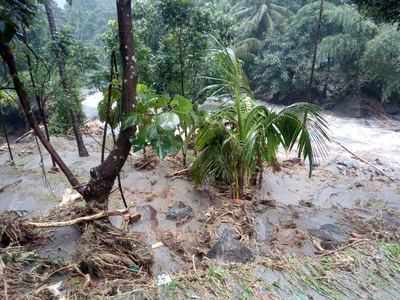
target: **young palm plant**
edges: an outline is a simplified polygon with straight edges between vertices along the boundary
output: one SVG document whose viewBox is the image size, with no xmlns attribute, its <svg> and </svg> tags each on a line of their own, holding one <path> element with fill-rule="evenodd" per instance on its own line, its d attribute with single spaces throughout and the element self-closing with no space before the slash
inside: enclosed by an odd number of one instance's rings
<svg viewBox="0 0 400 300">
<path fill-rule="evenodd" d="M 213 95 L 223 98 L 231 98 L 229 104 L 222 106 L 218 111 L 211 113 L 204 125 L 199 130 L 196 142 L 196 146 L 199 153 L 192 167 L 193 178 L 197 184 L 201 184 L 208 180 L 224 183 L 231 186 L 233 199 L 240 199 L 249 185 L 251 180 L 258 172 L 262 172 L 264 163 L 275 164 L 277 160 L 277 153 L 281 145 L 285 150 L 290 151 L 297 147 L 298 155 L 304 159 L 308 159 L 311 174 L 315 159 L 326 154 L 326 143 L 329 139 L 327 132 L 327 123 L 320 114 L 317 106 L 306 103 L 300 103 L 292 105 L 278 112 L 273 111 L 264 106 L 256 104 L 241 64 L 232 49 L 217 50 L 215 57 L 218 67 L 219 78 L 207 78 L 215 83 L 207 87 L 206 90 L 214 91 Z"/>
</svg>

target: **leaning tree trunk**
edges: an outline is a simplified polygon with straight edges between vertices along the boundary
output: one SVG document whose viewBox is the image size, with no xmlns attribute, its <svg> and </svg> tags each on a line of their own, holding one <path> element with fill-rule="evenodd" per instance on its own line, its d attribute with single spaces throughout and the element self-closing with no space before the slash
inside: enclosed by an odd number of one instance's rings
<svg viewBox="0 0 400 300">
<path fill-rule="evenodd" d="M 312 89 L 314 80 L 316 65 L 318 47 L 321 37 L 321 31 L 322 19 L 324 7 L 324 0 L 320 0 L 320 6 L 318 22 L 316 28 L 316 32 L 314 44 L 313 55 L 311 71 L 308 89 L 309 95 L 309 101 L 311 102 Z"/>
<path fill-rule="evenodd" d="M 57 27 L 55 21 L 52 5 L 52 0 L 46 0 L 44 4 L 47 16 L 49 26 L 50 34 L 54 44 L 54 52 L 56 57 L 56 61 L 58 66 L 59 74 L 64 91 L 65 96 L 69 97 L 70 92 L 70 88 L 68 82 L 65 70 L 65 59 L 63 51 L 60 46 L 57 35 Z M 80 157 L 85 157 L 89 156 L 88 152 L 83 141 L 83 138 L 80 129 L 80 125 L 78 113 L 71 109 L 70 108 L 69 115 L 70 119 L 73 130 L 76 140 Z"/>
<path fill-rule="evenodd" d="M 108 199 L 116 178 L 120 172 L 128 157 L 131 147 L 130 139 L 136 131 L 134 127 L 122 128 L 113 149 L 103 163 L 99 166 L 91 170 L 91 180 L 83 191 L 83 195 L 89 206 L 95 209 L 107 209 L 108 205 Z M 135 53 L 134 48 L 131 0 L 116 0 L 117 6 L 119 32 L 120 50 L 123 66 L 121 116 L 133 111 L 136 98 L 136 89 L 138 78 Z"/>
<path fill-rule="evenodd" d="M 0 43 L 0 54 L 7 65 L 23 110 L 26 117 L 35 134 L 55 161 L 68 180 L 72 187 L 82 195 L 91 208 L 104 210 L 108 208 L 108 199 L 112 188 L 116 179 L 127 159 L 131 148 L 130 139 L 135 132 L 135 127 L 122 128 L 112 151 L 103 163 L 99 166 L 91 170 L 91 179 L 87 185 L 81 185 L 77 178 L 66 165 L 60 156 L 49 142 L 39 127 L 31 108 L 28 96 L 22 83 L 19 79 L 14 56 L 8 44 Z M 123 115 L 133 111 L 136 98 L 136 88 L 138 79 L 136 65 L 136 59 L 133 44 L 133 30 L 132 21 L 131 0 L 117 0 L 118 21 L 119 27 L 120 50 L 123 61 L 123 72 L 122 101 L 121 106 Z"/>
<path fill-rule="evenodd" d="M 41 130 L 32 111 L 29 100 L 28 96 L 21 80 L 19 79 L 14 56 L 12 52 L 10 47 L 6 44 L 0 42 L 0 54 L 4 61 L 7 65 L 9 69 L 9 73 L 11 77 L 22 108 L 26 118 L 30 126 L 33 130 L 35 134 L 39 139 L 66 177 L 73 188 L 79 191 L 82 188 L 78 180 L 71 171 L 66 165 L 59 155 L 55 150 Z"/>
</svg>

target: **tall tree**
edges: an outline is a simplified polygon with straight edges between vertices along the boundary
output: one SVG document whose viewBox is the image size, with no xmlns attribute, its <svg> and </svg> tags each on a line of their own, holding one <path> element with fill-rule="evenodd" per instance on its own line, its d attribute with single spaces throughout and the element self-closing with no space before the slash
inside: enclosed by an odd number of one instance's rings
<svg viewBox="0 0 400 300">
<path fill-rule="evenodd" d="M 14 161 L 14 159 L 11 147 L 5 122 L 4 123 L 3 115 L 0 108 L 0 122 L 1 128 L 3 132 L 6 141 L 8 152 L 9 152 L 10 162 L 13 163 Z"/>
<path fill-rule="evenodd" d="M 321 27 L 323 14 L 324 8 L 324 0 L 320 0 L 320 4 L 319 15 L 316 28 L 315 35 L 314 45 L 312 63 L 310 77 L 308 89 L 309 91 L 309 95 L 311 95 L 314 80 L 314 76 L 316 65 L 317 58 L 318 48 L 321 38 Z M 311 101 L 311 99 L 308 100 Z"/>
<path fill-rule="evenodd" d="M 91 170 L 91 179 L 81 192 L 86 200 L 92 208 L 103 209 L 107 209 L 109 195 L 116 179 L 127 159 L 131 148 L 130 138 L 135 134 L 135 128 L 131 126 L 126 128 L 122 128 L 114 147 L 104 162 L 99 166 Z M 122 115 L 125 115 L 133 111 L 136 100 L 136 90 L 138 79 L 138 72 L 136 62 L 136 56 L 134 48 L 131 0 L 116 0 L 118 20 L 118 29 L 123 70 L 121 105 Z"/>
<path fill-rule="evenodd" d="M 245 34 L 245 38 L 253 37 L 262 40 L 267 34 L 272 32 L 277 26 L 282 24 L 283 22 L 290 14 L 289 10 L 284 7 L 274 3 L 272 0 L 241 0 L 230 10 L 242 21 L 238 31 Z"/>
<path fill-rule="evenodd" d="M 55 20 L 53 8 L 53 0 L 46 0 L 44 4 L 47 16 L 50 33 L 52 39 L 54 44 L 54 51 L 58 68 L 60 78 L 65 95 L 69 100 L 71 92 L 65 68 L 65 57 L 64 52 L 59 42 L 58 37 L 57 26 Z M 80 120 L 79 113 L 70 108 L 69 114 L 71 121 L 71 123 L 76 140 L 78 148 L 79 156 L 84 157 L 89 156 L 88 152 L 83 141 L 82 135 L 80 131 Z"/>
</svg>

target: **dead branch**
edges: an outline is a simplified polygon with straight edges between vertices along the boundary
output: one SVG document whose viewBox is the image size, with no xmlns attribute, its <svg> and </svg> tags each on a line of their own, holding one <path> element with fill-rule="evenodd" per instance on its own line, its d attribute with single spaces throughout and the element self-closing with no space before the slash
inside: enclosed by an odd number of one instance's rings
<svg viewBox="0 0 400 300">
<path fill-rule="evenodd" d="M 169 174 L 165 177 L 169 178 L 185 176 L 189 176 L 191 172 L 191 169 L 190 168 L 187 168 L 180 170 L 173 173 L 171 174 Z"/>
<path fill-rule="evenodd" d="M 25 133 L 19 137 L 15 140 L 15 143 L 19 143 L 20 142 L 26 138 L 33 133 L 33 130 L 29 130 L 29 131 Z"/>
<path fill-rule="evenodd" d="M 17 185 L 21 183 L 22 181 L 22 179 L 17 180 L 16 182 L 9 184 L 6 185 L 0 188 L 0 193 L 4 192 L 7 189 Z"/>
<path fill-rule="evenodd" d="M 371 163 L 365 159 L 359 156 L 353 152 L 345 146 L 339 142 L 335 140 L 331 140 L 339 146 L 344 150 L 350 154 L 356 159 L 366 164 L 376 170 L 379 174 L 384 176 L 394 182 L 396 180 L 390 176 L 391 175 L 386 174 L 383 170 L 376 166 Z"/>
<path fill-rule="evenodd" d="M 124 210 L 108 211 L 103 211 L 93 215 L 81 217 L 67 221 L 55 222 L 45 222 L 41 223 L 31 222 L 25 222 L 25 225 L 32 226 L 38 228 L 43 228 L 62 227 L 75 225 L 84 222 L 92 221 L 101 219 L 112 216 L 119 216 L 127 214 L 129 214 L 129 209 L 122 209 Z M 140 218 L 140 215 L 132 215 L 134 216 L 129 216 L 129 219 L 136 219 Z"/>
</svg>

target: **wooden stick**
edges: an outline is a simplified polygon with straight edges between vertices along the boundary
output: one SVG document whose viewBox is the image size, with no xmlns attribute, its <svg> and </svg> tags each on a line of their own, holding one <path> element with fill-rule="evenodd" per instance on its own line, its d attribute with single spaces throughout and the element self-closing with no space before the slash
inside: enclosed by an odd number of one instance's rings
<svg viewBox="0 0 400 300">
<path fill-rule="evenodd" d="M 120 216 L 129 213 L 129 209 L 122 209 L 124 210 L 108 211 L 103 211 L 93 215 L 81 217 L 67 221 L 55 222 L 45 222 L 41 223 L 29 222 L 25 222 L 24 224 L 35 227 L 39 228 L 43 228 L 62 227 L 75 225 L 80 223 L 85 222 L 96 220 L 112 216 Z"/>
<path fill-rule="evenodd" d="M 394 183 L 395 179 L 388 175 L 381 169 L 364 159 L 357 155 L 345 146 L 339 142 L 335 140 L 331 140 L 338 145 L 343 149 L 350 154 L 355 158 L 360 161 L 364 163 L 378 171 L 380 174 L 388 178 L 392 181 L 393 181 Z"/>
<path fill-rule="evenodd" d="M 16 185 L 20 184 L 22 181 L 22 179 L 18 180 L 16 182 L 9 184 L 6 185 L 0 188 L 0 193 L 4 192 L 7 189 Z"/>
</svg>

